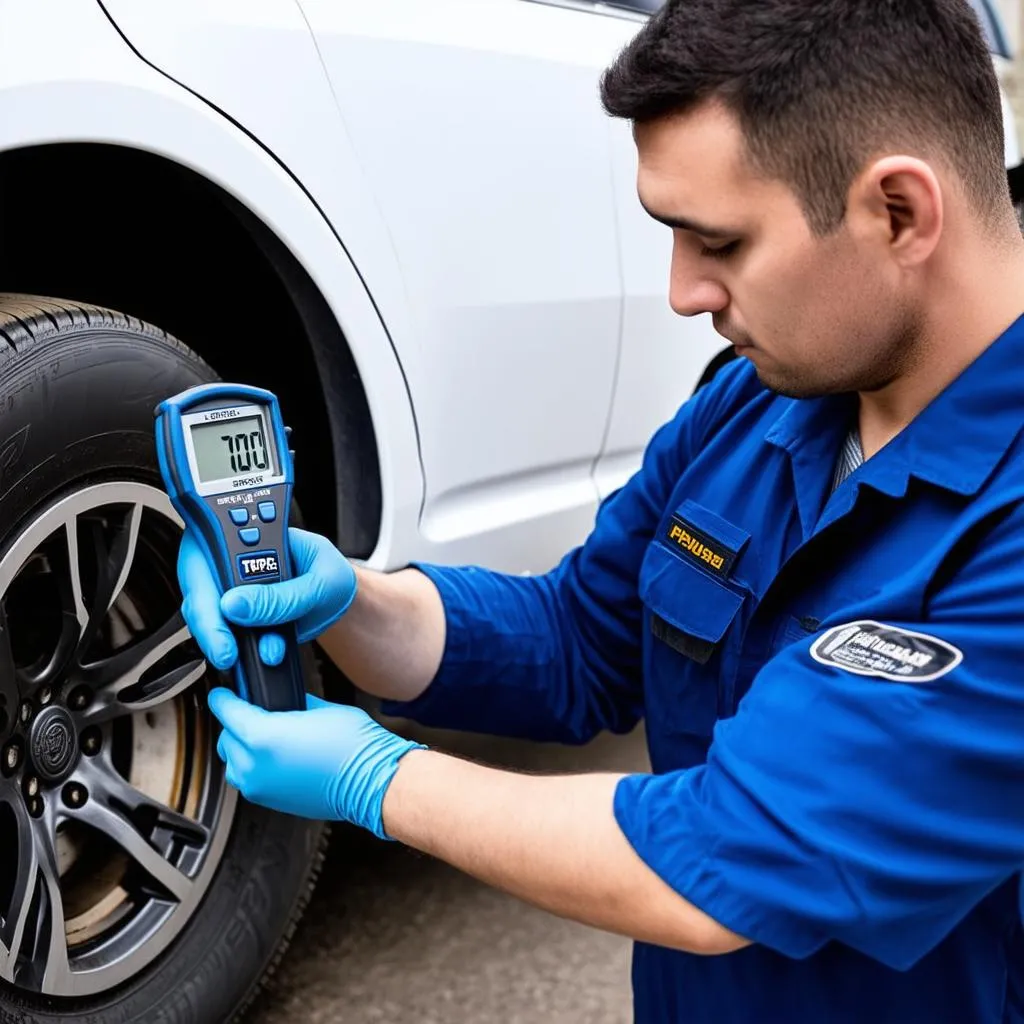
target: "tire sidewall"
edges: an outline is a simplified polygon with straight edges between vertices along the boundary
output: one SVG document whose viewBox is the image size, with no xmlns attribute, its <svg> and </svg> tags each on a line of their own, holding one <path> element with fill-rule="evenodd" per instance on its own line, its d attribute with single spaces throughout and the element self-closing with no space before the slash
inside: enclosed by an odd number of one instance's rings
<svg viewBox="0 0 1024 1024">
<path fill-rule="evenodd" d="M 57 499 L 94 481 L 129 480 L 161 487 L 154 442 L 154 405 L 187 387 L 217 379 L 212 370 L 179 343 L 144 325 L 104 325 L 39 331 L 34 343 L 0 361 L 0 550 L 6 550 L 28 522 Z M 325 831 L 325 825 L 266 811 L 239 799 L 232 829 L 220 864 L 199 907 L 172 944 L 138 976 L 111 992 L 94 997 L 63 1001 L 35 997 L 0 983 L 0 1022 L 55 1024 L 59 1022 L 168 1021 L 193 1024 L 226 1022 L 250 998 L 288 933 L 314 881 Z M 305 651 L 308 686 L 322 693 L 310 651 Z"/>
</svg>

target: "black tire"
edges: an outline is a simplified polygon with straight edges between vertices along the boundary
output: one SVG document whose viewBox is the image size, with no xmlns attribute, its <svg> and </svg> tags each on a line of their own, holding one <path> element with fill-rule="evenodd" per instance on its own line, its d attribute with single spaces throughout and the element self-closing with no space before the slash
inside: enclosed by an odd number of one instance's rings
<svg viewBox="0 0 1024 1024">
<path fill-rule="evenodd" d="M 217 379 L 212 370 L 180 342 L 156 328 L 124 314 L 66 301 L 28 296 L 0 295 L 0 551 L 9 550 L 23 530 L 57 499 L 104 481 L 128 481 L 160 487 L 153 437 L 153 408 L 159 400 L 195 384 Z M 168 947 L 136 973 L 112 988 L 80 997 L 54 998 L 15 983 L 0 980 L 0 1021 L 42 1024 L 87 1020 L 93 1022 L 172 1021 L 184 1024 L 219 1024 L 242 1016 L 280 960 L 315 885 L 326 838 L 326 825 L 265 811 L 238 798 L 219 864 L 195 910 Z M 209 670 L 188 695 L 205 715 L 204 689 L 223 680 Z M 307 685 L 314 692 L 322 692 L 316 666 L 307 650 Z M 149 548 L 166 576 L 165 560 L 176 553 L 176 536 L 173 550 Z M 0 887 L 0 920 L 6 913 Z"/>
</svg>

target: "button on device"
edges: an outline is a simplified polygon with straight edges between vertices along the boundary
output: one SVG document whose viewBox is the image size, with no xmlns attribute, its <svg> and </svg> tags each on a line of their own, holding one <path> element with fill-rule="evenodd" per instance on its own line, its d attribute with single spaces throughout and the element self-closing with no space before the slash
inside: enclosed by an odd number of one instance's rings
<svg viewBox="0 0 1024 1024">
<path fill-rule="evenodd" d="M 258 514 L 261 521 L 268 523 L 275 521 L 276 517 L 276 507 L 274 501 L 267 501 L 258 503 Z"/>
<path fill-rule="evenodd" d="M 239 530 L 239 537 L 244 544 L 251 546 L 259 544 L 260 540 L 260 529 L 252 527 Z"/>
<path fill-rule="evenodd" d="M 232 522 L 238 526 L 244 526 L 249 520 L 249 513 L 247 509 L 241 508 L 233 508 L 228 511 Z"/>
</svg>

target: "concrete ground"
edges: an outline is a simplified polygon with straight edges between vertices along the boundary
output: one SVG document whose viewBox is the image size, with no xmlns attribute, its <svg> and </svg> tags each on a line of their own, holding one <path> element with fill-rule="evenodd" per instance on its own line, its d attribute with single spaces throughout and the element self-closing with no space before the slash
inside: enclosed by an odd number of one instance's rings
<svg viewBox="0 0 1024 1024">
<path fill-rule="evenodd" d="M 317 893 L 269 992 L 264 994 L 245 1024 L 367 1024 L 371 1022 L 431 1024 L 622 1024 L 631 1020 L 628 941 L 555 918 L 484 886 L 441 863 L 392 843 L 384 843 L 350 829 L 335 829 Z M 537 771 L 608 770 L 648 770 L 641 730 L 625 738 L 602 737 L 583 750 L 418 732 L 441 747 L 483 760 Z"/>
</svg>

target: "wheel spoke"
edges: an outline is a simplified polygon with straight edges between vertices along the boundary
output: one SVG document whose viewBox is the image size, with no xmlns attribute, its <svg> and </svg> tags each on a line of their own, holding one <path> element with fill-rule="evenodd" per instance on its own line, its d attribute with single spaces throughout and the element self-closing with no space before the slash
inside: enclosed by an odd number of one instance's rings
<svg viewBox="0 0 1024 1024">
<path fill-rule="evenodd" d="M 118 652 L 110 658 L 84 666 L 82 678 L 87 684 L 96 688 L 94 702 L 81 716 L 82 724 L 96 724 L 122 715 L 145 710 L 181 694 L 202 677 L 206 670 L 206 661 L 196 658 L 170 669 L 157 678 L 141 682 L 144 673 L 176 648 L 191 640 L 191 635 L 178 612 L 158 630 L 145 639 Z"/>
<path fill-rule="evenodd" d="M 205 826 L 138 789 L 120 775 L 107 758 L 102 755 L 82 762 L 79 768 L 79 775 L 94 797 L 123 816 L 143 811 L 155 816 L 153 827 L 164 829 L 173 833 L 188 845 L 199 847 L 209 841 L 209 831 Z"/>
<path fill-rule="evenodd" d="M 73 612 L 79 628 L 78 633 L 79 639 L 85 634 L 89 621 L 89 617 L 84 604 L 82 589 L 81 568 L 79 555 L 77 515 L 67 521 L 65 525 L 67 544 L 67 568 Z"/>
<path fill-rule="evenodd" d="M 128 815 L 134 810 L 144 807 L 156 809 L 158 823 L 201 845 L 209 834 L 203 826 L 166 806 L 148 798 L 101 761 L 82 766 L 81 774 L 90 790 L 89 801 L 68 815 L 92 826 L 111 838 L 152 878 L 181 903 L 193 892 L 194 883 L 162 855 L 140 832 Z"/>
<path fill-rule="evenodd" d="M 64 910 L 60 887 L 59 872 L 56 850 L 54 820 L 50 812 L 37 819 L 32 819 L 33 830 L 40 869 L 44 881 L 49 911 L 49 941 L 41 988 L 44 993 L 56 995 L 70 995 L 73 991 L 73 982 L 69 961 Z"/>
<path fill-rule="evenodd" d="M 82 631 L 79 647 L 79 658 L 87 651 L 98 633 L 110 609 L 123 589 L 131 570 L 136 550 L 143 509 L 141 504 L 135 503 L 126 506 L 114 531 L 113 539 L 108 542 L 105 535 L 105 523 L 116 514 L 113 506 L 108 508 L 106 516 L 101 519 L 93 518 L 86 520 L 91 529 L 94 563 L 96 567 L 95 590 L 87 610 L 89 620 Z"/>
<path fill-rule="evenodd" d="M 17 825 L 17 877 L 10 903 L 0 921 L 0 977 L 13 982 L 16 963 L 22 945 L 39 875 L 39 867 L 31 822 L 21 800 L 16 795 L 2 801 L 13 810 Z"/>
<path fill-rule="evenodd" d="M 143 505 L 136 503 L 131 506 L 125 522 L 119 530 L 111 546 L 104 571 L 101 575 L 103 580 L 112 580 L 109 586 L 105 584 L 98 588 L 96 606 L 104 608 L 104 615 L 118 598 L 126 582 L 134 561 L 142 515 Z"/>
<path fill-rule="evenodd" d="M 60 635 L 51 656 L 43 667 L 23 672 L 22 679 L 31 686 L 51 684 L 62 677 L 78 651 L 89 621 L 82 594 L 81 569 L 79 555 L 77 514 L 69 514 L 63 521 L 62 526 L 52 534 L 54 542 L 47 546 L 50 566 L 60 600 L 62 617 Z M 56 542 L 61 528 L 65 534 L 63 543 Z"/>
<path fill-rule="evenodd" d="M 0 600 L 0 735 L 3 734 L 6 721 L 16 716 L 19 703 L 19 690 L 17 680 L 17 671 L 11 645 L 11 638 L 5 603 Z"/>
<path fill-rule="evenodd" d="M 16 972 L 15 981 L 50 995 L 68 996 L 74 994 L 74 980 L 70 967 L 67 943 L 65 918 L 60 886 L 55 837 L 55 821 L 49 809 L 38 818 L 30 818 L 21 811 L 18 818 L 24 822 L 24 830 L 31 836 L 36 872 L 31 884 L 25 883 L 25 898 L 29 905 L 39 907 L 33 922 L 30 911 L 26 914 L 21 943 L 29 941 L 28 930 L 32 929 L 31 948 Z M 18 953 L 14 949 L 9 967 L 14 968 L 13 958 Z M 39 875 L 42 880 L 41 893 L 38 881 Z"/>
<path fill-rule="evenodd" d="M 6 981 L 25 984 L 51 995 L 69 995 L 73 993 L 73 979 L 68 956 L 64 910 L 61 895 L 57 862 L 54 818 L 49 810 L 37 818 L 31 818 L 17 795 L 3 801 L 13 810 L 18 830 L 18 875 L 11 901 L 10 912 L 0 929 L 0 953 L 3 957 L 0 973 Z"/>
<path fill-rule="evenodd" d="M 206 673 L 206 664 L 204 660 L 192 660 L 183 665 L 173 669 L 152 680 L 122 689 L 118 694 L 116 700 L 109 705 L 112 715 L 138 712 L 149 709 L 171 699 L 187 690 Z"/>
</svg>

